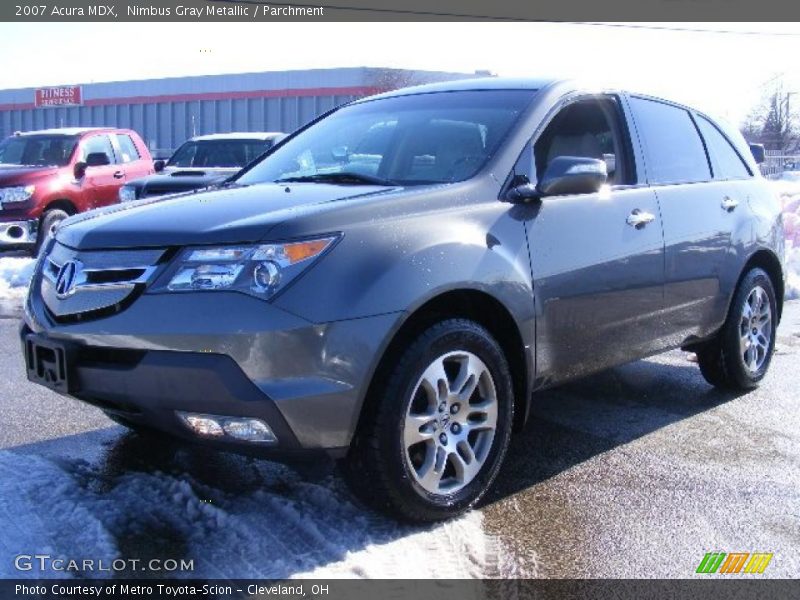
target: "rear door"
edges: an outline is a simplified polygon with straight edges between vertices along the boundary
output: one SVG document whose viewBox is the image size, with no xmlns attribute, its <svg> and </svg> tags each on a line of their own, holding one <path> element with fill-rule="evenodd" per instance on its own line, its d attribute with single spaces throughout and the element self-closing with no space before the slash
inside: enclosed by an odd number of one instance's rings
<svg viewBox="0 0 800 600">
<path fill-rule="evenodd" d="M 731 233 L 737 211 L 726 208 L 733 201 L 730 182 L 713 177 L 708 155 L 693 114 L 683 107 L 650 98 L 630 97 L 630 103 L 645 155 L 648 181 L 658 196 L 663 222 L 665 245 L 665 319 L 677 343 L 713 332 L 721 323 L 721 278 L 731 242 Z"/>
<path fill-rule="evenodd" d="M 81 141 L 81 161 L 85 161 L 90 154 L 97 153 L 105 153 L 110 161 L 108 165 L 87 167 L 82 182 L 82 186 L 88 196 L 91 207 L 96 208 L 118 202 L 118 189 L 124 182 L 125 175 L 116 155 L 110 138 L 107 133 L 89 135 Z"/>
<path fill-rule="evenodd" d="M 570 378 L 650 353 L 660 345 L 659 320 L 663 304 L 663 240 L 657 199 L 653 191 L 639 178 L 638 157 L 630 137 L 625 108 L 622 98 L 609 95 L 578 99 L 560 109 L 533 145 L 537 179 L 541 177 L 548 163 L 558 156 L 580 156 L 605 160 L 610 173 L 609 184 L 599 193 L 545 197 L 531 209 L 532 214 L 526 221 L 537 310 L 537 374 L 547 382 Z"/>
</svg>

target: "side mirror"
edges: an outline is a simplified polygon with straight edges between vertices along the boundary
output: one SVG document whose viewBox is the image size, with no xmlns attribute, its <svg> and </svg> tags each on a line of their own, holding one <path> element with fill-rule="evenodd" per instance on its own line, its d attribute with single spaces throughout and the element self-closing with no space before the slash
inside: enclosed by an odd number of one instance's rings
<svg viewBox="0 0 800 600">
<path fill-rule="evenodd" d="M 766 158 L 765 153 L 765 149 L 763 144 L 759 144 L 751 143 L 749 147 L 754 158 L 756 163 L 760 164 L 764 163 Z"/>
<path fill-rule="evenodd" d="M 86 162 L 81 161 L 76 163 L 75 162 L 73 173 L 74 171 L 74 177 L 77 181 L 83 178 L 85 174 L 87 166 Z"/>
<path fill-rule="evenodd" d="M 541 195 L 536 185 L 528 182 L 514 187 L 509 190 L 507 194 L 507 200 L 513 203 L 525 203 L 540 199 Z"/>
<path fill-rule="evenodd" d="M 86 163 L 87 167 L 91 167 L 104 166 L 111 164 L 109 156 L 104 152 L 94 152 L 89 154 L 86 158 Z"/>
<path fill-rule="evenodd" d="M 607 166 L 604 160 L 583 157 L 565 156 L 560 156 L 553 159 L 548 165 L 542 178 L 537 187 L 540 196 L 597 193 L 606 182 L 608 177 Z"/>
<path fill-rule="evenodd" d="M 155 172 L 160 172 L 164 170 L 166 164 L 164 160 L 155 160 L 153 164 Z"/>
</svg>

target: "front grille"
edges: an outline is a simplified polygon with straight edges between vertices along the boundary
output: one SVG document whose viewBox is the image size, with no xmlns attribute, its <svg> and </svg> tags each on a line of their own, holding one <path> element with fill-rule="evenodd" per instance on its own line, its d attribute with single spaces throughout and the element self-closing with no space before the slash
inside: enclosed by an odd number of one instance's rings
<svg viewBox="0 0 800 600">
<path fill-rule="evenodd" d="M 117 310 L 138 291 L 142 290 L 151 279 L 165 251 L 161 249 L 127 250 L 81 251 L 56 243 L 48 256 L 44 258 L 41 268 L 41 295 L 45 305 L 55 319 L 86 318 Z"/>
</svg>

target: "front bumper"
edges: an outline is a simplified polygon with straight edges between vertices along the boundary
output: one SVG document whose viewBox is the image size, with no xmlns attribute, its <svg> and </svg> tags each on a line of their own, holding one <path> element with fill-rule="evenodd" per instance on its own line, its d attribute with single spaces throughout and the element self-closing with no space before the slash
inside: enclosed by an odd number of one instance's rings
<svg viewBox="0 0 800 600">
<path fill-rule="evenodd" d="M 180 437 L 244 452 L 278 456 L 286 452 L 323 450 L 336 455 L 350 443 L 373 370 L 387 340 L 400 317 L 399 313 L 315 325 L 261 300 L 237 293 L 212 292 L 206 293 L 143 294 L 122 311 L 107 317 L 67 323 L 55 321 L 35 293 L 27 300 L 23 339 L 31 332 L 76 348 L 70 367 L 73 383 L 68 392 L 71 396 L 132 420 Z M 178 418 L 175 411 L 260 418 L 275 432 L 279 442 L 271 445 L 195 437 Z"/>
<path fill-rule="evenodd" d="M 11 246 L 28 246 L 33 245 L 37 242 L 38 228 L 38 220 L 35 219 L 31 220 L 0 222 L 0 246 L 6 247 Z"/>
</svg>

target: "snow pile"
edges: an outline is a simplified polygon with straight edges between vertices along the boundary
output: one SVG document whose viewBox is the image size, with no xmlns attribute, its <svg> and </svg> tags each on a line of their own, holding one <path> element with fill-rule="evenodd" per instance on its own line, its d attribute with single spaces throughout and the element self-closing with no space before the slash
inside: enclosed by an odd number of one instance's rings
<svg viewBox="0 0 800 600">
<path fill-rule="evenodd" d="M 28 286 L 33 273 L 35 262 L 34 258 L 22 257 L 2 257 L 0 260 L 0 299 L 17 298 L 22 298 L 26 295 Z"/>
<path fill-rule="evenodd" d="M 786 262 L 786 282 L 785 299 L 800 299 L 800 195 L 797 191 L 797 186 L 787 191 L 779 187 L 779 195 L 783 209 L 784 230 L 786 238 L 785 258 Z"/>
<path fill-rule="evenodd" d="M 174 558 L 194 561 L 194 571 L 170 573 L 177 577 L 224 578 L 353 577 L 388 578 L 456 578 L 493 576 L 504 572 L 509 561 L 499 541 L 483 532 L 481 514 L 475 511 L 448 523 L 424 527 L 401 526 L 356 504 L 339 478 L 329 473 L 314 483 L 279 464 L 224 455 L 197 457 L 197 450 L 179 450 L 158 465 L 165 470 L 141 471 L 142 465 L 116 466 L 121 456 L 141 456 L 141 448 L 111 449 L 119 455 L 92 464 L 81 458 L 53 458 L 0 450 L 0 577 L 82 576 L 78 573 L 17 572 L 13 560 L 19 554 L 49 554 L 53 557 L 101 559 L 109 565 L 115 559 Z M 113 573 L 85 573 L 89 576 L 109 577 Z M 129 434 L 116 444 L 124 446 L 133 436 Z"/>
<path fill-rule="evenodd" d="M 800 239 L 796 247 L 792 240 L 787 240 L 786 251 L 786 280 L 785 299 L 790 300 L 795 300 L 800 299 Z"/>
</svg>

